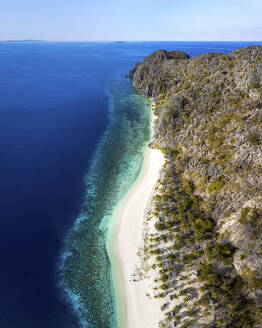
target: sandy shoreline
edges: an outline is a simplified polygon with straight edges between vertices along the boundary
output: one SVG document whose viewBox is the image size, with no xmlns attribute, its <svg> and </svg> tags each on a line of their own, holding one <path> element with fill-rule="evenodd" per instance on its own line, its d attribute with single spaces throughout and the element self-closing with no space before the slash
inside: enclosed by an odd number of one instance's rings
<svg viewBox="0 0 262 328">
<path fill-rule="evenodd" d="M 148 285 L 152 285 L 152 278 L 140 279 L 136 276 L 140 261 L 137 255 L 138 248 L 143 245 L 143 230 L 145 214 L 153 189 L 158 179 L 160 170 L 163 164 L 164 160 L 162 153 L 158 150 L 147 147 L 145 151 L 143 166 L 139 176 L 134 184 L 115 209 L 111 226 L 109 230 L 108 250 L 112 265 L 114 287 L 116 291 L 116 301 L 119 323 L 119 327 L 124 328 L 157 328 L 161 317 L 160 301 L 155 299 L 150 299 L 145 295 L 148 291 Z"/>
</svg>

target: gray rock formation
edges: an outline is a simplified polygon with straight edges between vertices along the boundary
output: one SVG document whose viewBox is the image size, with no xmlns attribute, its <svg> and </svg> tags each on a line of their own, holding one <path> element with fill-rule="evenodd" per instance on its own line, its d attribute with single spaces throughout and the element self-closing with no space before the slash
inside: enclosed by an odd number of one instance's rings
<svg viewBox="0 0 262 328">
<path fill-rule="evenodd" d="M 262 327 L 262 128 L 262 46 L 254 46 L 235 50 L 229 54 L 211 53 L 191 58 L 181 51 L 169 51 L 159 50 L 144 59 L 142 63 L 137 63 L 129 73 L 135 88 L 142 90 L 146 97 L 152 97 L 156 104 L 156 132 L 153 146 L 162 150 L 168 160 L 162 173 L 161 188 L 155 198 L 155 207 L 152 215 L 159 218 L 155 225 L 155 236 L 151 236 L 145 251 L 156 258 L 156 264 L 162 277 L 162 284 L 155 287 L 163 290 L 159 297 L 171 296 L 180 302 L 164 306 L 163 320 L 159 327 Z M 168 238 L 172 245 L 163 243 Z"/>
</svg>

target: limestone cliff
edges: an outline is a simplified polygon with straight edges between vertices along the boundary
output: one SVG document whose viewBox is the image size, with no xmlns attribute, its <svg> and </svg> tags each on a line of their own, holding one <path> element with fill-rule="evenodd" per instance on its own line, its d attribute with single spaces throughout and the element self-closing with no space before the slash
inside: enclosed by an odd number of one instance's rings
<svg viewBox="0 0 262 328">
<path fill-rule="evenodd" d="M 153 220 L 155 229 L 154 233 L 147 237 L 144 249 L 145 258 L 154 258 L 154 263 L 150 262 L 151 270 L 156 270 L 159 276 L 154 291 L 154 297 L 163 298 L 163 320 L 159 327 L 262 327 L 262 149 L 262 46 L 254 46 L 236 50 L 228 54 L 210 53 L 191 58 L 186 54 L 180 51 L 173 52 L 161 50 L 155 52 L 133 67 L 129 74 L 135 88 L 142 90 L 146 97 L 152 97 L 155 102 L 156 132 L 152 146 L 160 148 L 165 155 L 166 160 L 159 183 L 159 187 L 154 198 L 154 207 L 148 221 Z"/>
</svg>

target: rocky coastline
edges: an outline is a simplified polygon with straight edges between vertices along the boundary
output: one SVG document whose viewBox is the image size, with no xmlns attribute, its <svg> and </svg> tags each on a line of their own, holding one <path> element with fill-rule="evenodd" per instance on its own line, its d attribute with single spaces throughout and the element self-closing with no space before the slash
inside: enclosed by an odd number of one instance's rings
<svg viewBox="0 0 262 328">
<path fill-rule="evenodd" d="M 258 328 L 262 326 L 262 128 L 262 46 L 254 46 L 235 50 L 229 54 L 209 53 L 192 58 L 180 51 L 158 50 L 133 67 L 129 74 L 135 88 L 142 91 L 144 96 L 152 98 L 155 103 L 155 135 L 151 146 L 161 150 L 166 158 L 152 202 L 152 207 L 144 223 L 152 228 L 144 234 L 144 244 L 140 254 L 143 261 L 144 274 L 156 277 L 149 293 L 150 297 L 161 299 L 163 317 L 158 327 L 201 328 L 225 327 Z"/>
</svg>

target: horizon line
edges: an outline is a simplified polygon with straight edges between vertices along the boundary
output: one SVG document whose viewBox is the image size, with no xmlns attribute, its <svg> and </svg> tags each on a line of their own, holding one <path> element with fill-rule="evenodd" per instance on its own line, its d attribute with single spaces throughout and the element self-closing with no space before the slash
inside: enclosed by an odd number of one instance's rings
<svg viewBox="0 0 262 328">
<path fill-rule="evenodd" d="M 104 43 L 117 42 L 115 43 L 134 42 L 262 42 L 262 40 L 60 40 L 30 39 L 9 39 L 5 40 L 0 40 L 0 42 L 87 42 Z"/>
</svg>

